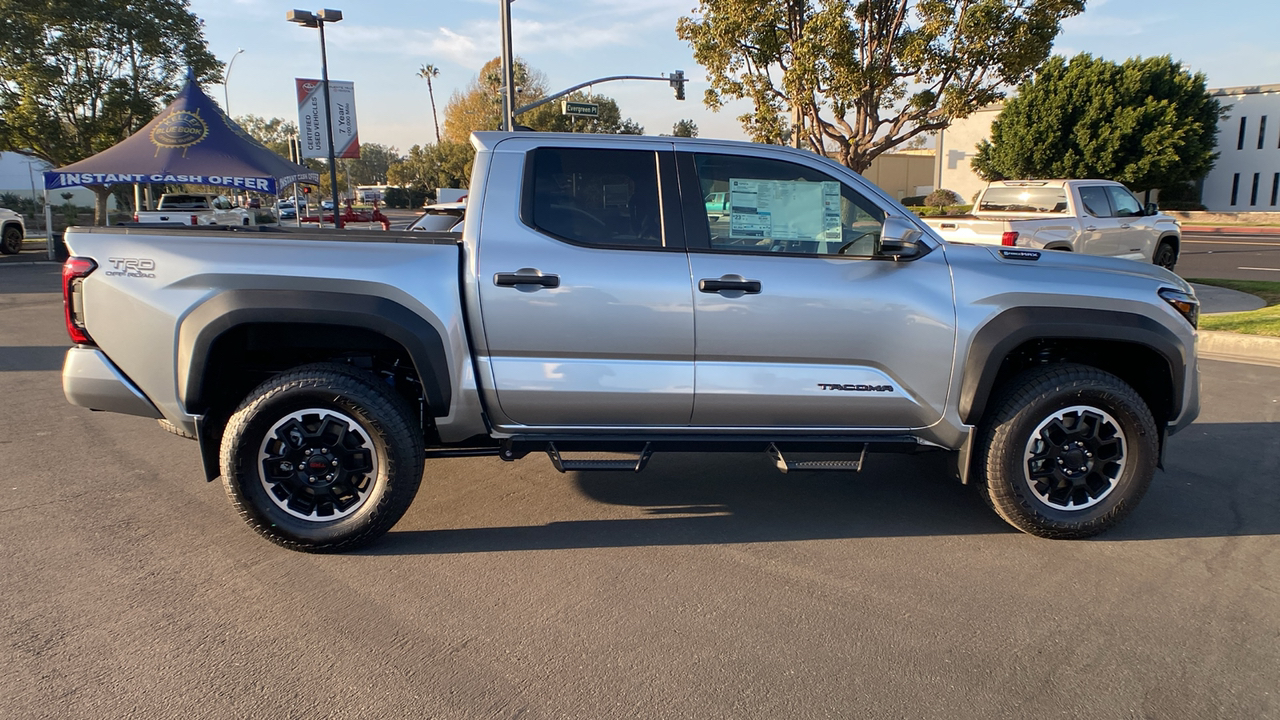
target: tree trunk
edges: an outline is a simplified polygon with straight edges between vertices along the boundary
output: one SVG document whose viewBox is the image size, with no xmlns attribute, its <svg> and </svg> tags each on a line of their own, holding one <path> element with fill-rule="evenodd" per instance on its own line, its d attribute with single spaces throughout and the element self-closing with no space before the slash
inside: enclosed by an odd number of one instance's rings
<svg viewBox="0 0 1280 720">
<path fill-rule="evenodd" d="M 436 112 L 436 105 L 435 105 L 431 78 L 427 76 L 429 95 L 431 104 L 436 137 L 437 137 L 437 146 L 438 148 L 441 142 L 439 129 L 438 116 Z"/>
<path fill-rule="evenodd" d="M 108 225 L 107 209 L 107 200 L 111 193 L 110 186 L 102 185 L 92 185 L 87 187 L 95 194 L 95 201 L 94 224 L 97 226 L 104 226 Z"/>
</svg>

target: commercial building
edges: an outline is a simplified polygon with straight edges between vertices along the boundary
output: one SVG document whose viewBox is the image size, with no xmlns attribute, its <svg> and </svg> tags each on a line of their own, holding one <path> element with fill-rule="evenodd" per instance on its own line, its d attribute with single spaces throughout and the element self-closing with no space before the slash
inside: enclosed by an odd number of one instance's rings
<svg viewBox="0 0 1280 720">
<path fill-rule="evenodd" d="M 1201 185 L 1201 203 L 1211 212 L 1280 212 L 1280 84 L 1216 89 L 1209 90 L 1227 110 L 1219 124 L 1218 145 L 1219 158 Z M 939 135 L 935 179 L 936 186 L 956 191 L 965 199 L 971 199 L 986 184 L 969 165 L 978 144 L 989 137 L 992 123 L 1003 109 L 1003 105 L 992 105 L 954 123 Z"/>
</svg>

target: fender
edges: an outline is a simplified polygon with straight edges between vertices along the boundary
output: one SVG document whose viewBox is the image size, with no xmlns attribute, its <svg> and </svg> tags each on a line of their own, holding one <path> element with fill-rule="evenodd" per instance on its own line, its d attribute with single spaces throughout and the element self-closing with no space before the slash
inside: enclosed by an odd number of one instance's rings
<svg viewBox="0 0 1280 720">
<path fill-rule="evenodd" d="M 975 425 L 982 416 L 1005 357 L 1025 342 L 1038 339 L 1076 339 L 1120 341 L 1147 347 L 1168 361 L 1172 383 L 1172 414 L 1175 418 L 1181 411 L 1185 374 L 1173 370 L 1186 366 L 1185 348 L 1176 335 L 1153 318 L 1130 312 L 1091 309 L 1047 307 L 1020 307 L 1002 311 L 974 333 L 964 365 L 958 408 L 962 422 Z"/>
<path fill-rule="evenodd" d="M 432 415 L 442 416 L 448 413 L 452 397 L 448 360 L 442 336 L 428 320 L 402 305 L 386 298 L 324 291 L 260 290 L 228 290 L 207 300 L 182 319 L 178 334 L 178 396 L 189 411 L 199 404 L 209 354 L 216 339 L 236 326 L 254 323 L 302 323 L 357 327 L 371 330 L 403 346 L 411 358 L 423 387 Z"/>
</svg>

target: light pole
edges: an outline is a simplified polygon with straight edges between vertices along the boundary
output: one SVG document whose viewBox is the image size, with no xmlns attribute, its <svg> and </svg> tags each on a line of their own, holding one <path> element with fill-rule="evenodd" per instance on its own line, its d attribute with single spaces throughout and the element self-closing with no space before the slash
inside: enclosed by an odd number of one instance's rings
<svg viewBox="0 0 1280 720">
<path fill-rule="evenodd" d="M 337 22 L 343 19 L 341 10 L 323 9 L 315 13 L 296 9 L 287 12 L 286 17 L 288 21 L 296 23 L 304 27 L 314 27 L 319 29 L 322 63 L 322 82 L 324 97 L 326 131 L 327 135 L 329 170 L 333 200 L 333 217 L 335 227 L 342 229 L 342 224 L 338 210 L 338 193 L 336 173 L 336 164 L 332 125 L 331 105 L 324 31 L 324 22 Z M 321 207 L 319 217 L 323 222 L 323 207 Z"/>
<path fill-rule="evenodd" d="M 502 44 L 503 104 L 503 114 L 502 129 L 506 131 L 514 131 L 515 101 L 514 72 L 514 58 L 512 48 L 511 22 L 510 5 L 514 0 L 501 0 L 502 12 L 501 24 Z"/>
<path fill-rule="evenodd" d="M 227 86 L 232 67 L 237 57 L 244 52 L 243 48 L 239 48 L 228 63 L 226 71 L 224 75 L 224 107 L 227 117 L 231 117 L 229 106 L 229 95 Z"/>
</svg>

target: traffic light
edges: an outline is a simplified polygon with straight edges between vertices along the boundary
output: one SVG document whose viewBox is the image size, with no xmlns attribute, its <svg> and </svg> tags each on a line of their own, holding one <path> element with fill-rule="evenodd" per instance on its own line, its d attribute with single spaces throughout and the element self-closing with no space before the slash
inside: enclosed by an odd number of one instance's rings
<svg viewBox="0 0 1280 720">
<path fill-rule="evenodd" d="M 684 85 L 686 81 L 684 71 L 678 70 L 673 72 L 669 77 L 669 83 L 675 91 L 675 98 L 682 101 L 685 100 L 685 89 Z"/>
<path fill-rule="evenodd" d="M 301 191 L 305 194 L 310 194 L 312 191 L 312 187 L 308 185 L 304 185 Z"/>
</svg>

